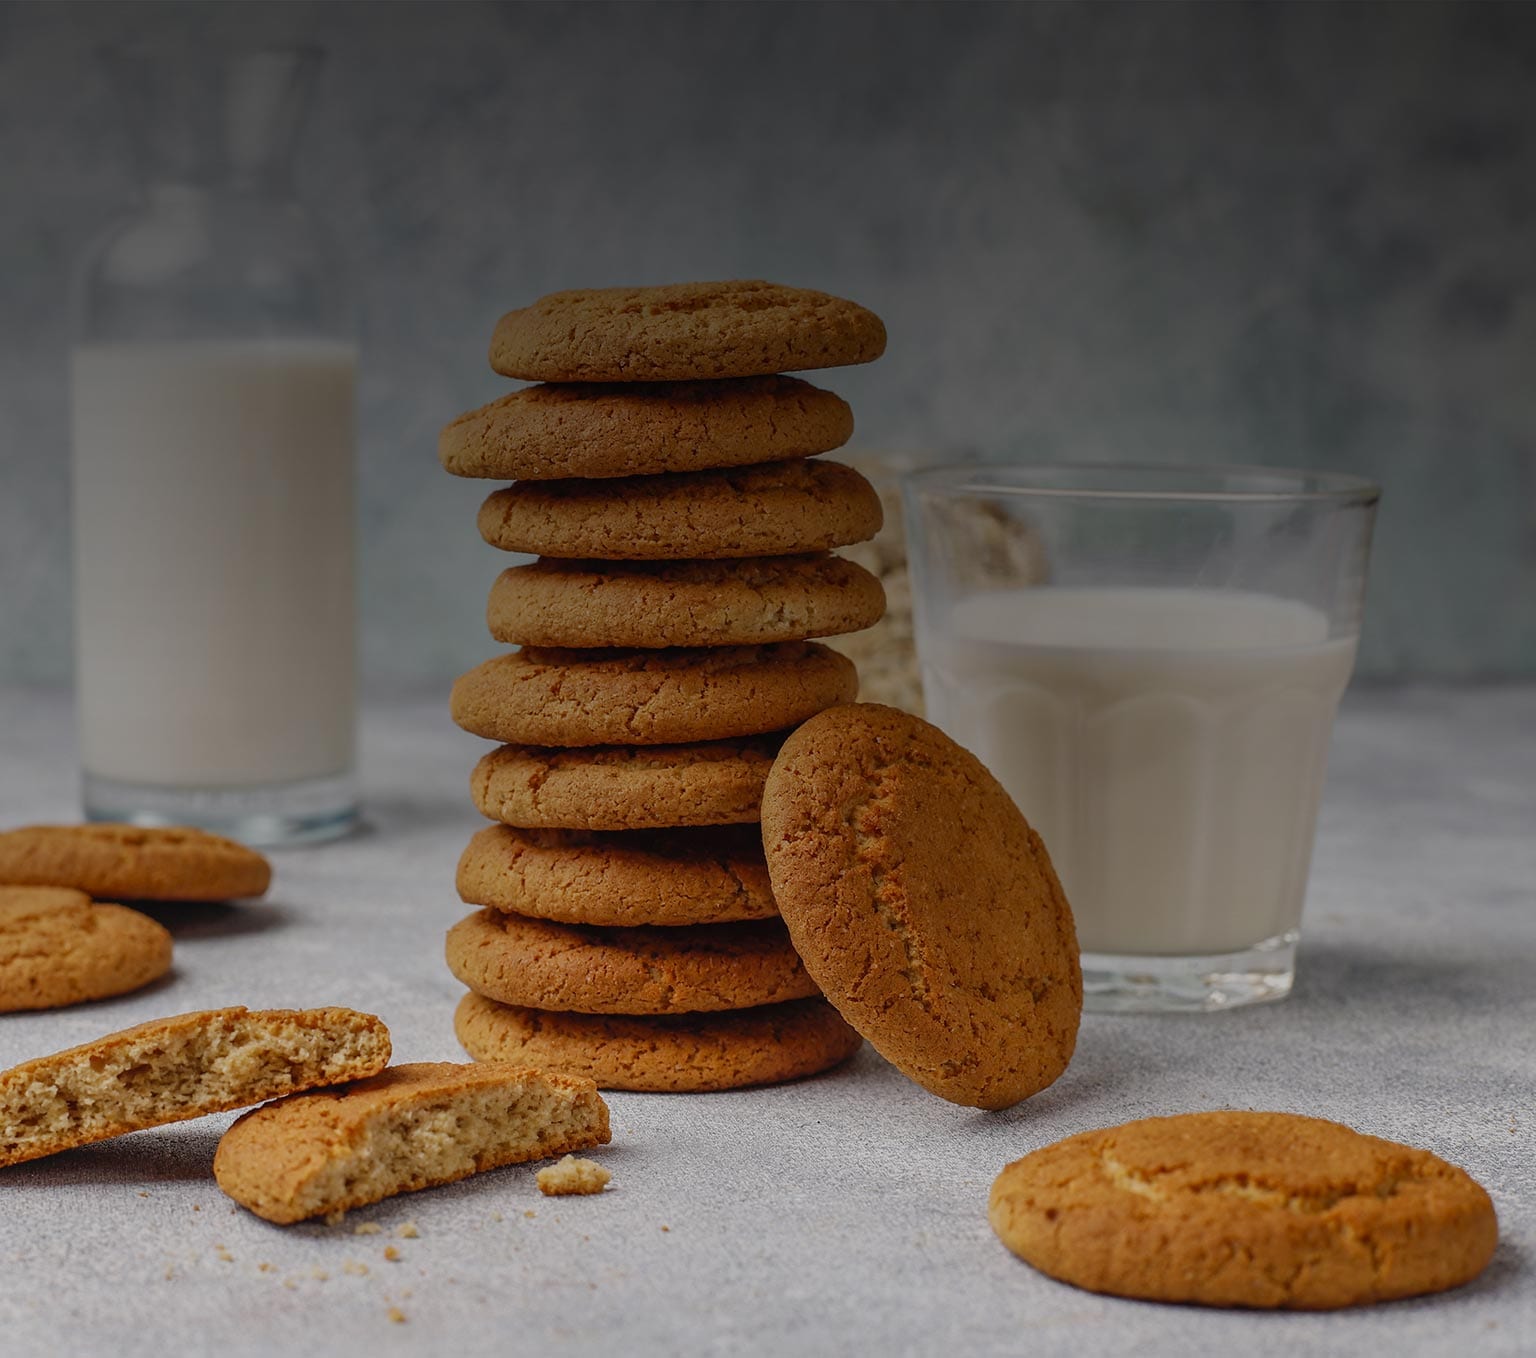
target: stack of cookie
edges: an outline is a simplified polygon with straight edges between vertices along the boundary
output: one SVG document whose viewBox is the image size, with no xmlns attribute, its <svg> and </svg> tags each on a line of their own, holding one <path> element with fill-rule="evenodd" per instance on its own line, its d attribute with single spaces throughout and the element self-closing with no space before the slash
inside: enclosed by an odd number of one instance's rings
<svg viewBox="0 0 1536 1358">
<path fill-rule="evenodd" d="M 539 559 L 504 571 L 492 587 L 487 616 L 493 637 L 522 648 L 490 660 L 457 681 L 451 708 L 460 727 L 502 743 L 474 769 L 472 797 L 494 825 L 476 834 L 459 862 L 458 892 L 479 909 L 449 931 L 448 965 L 470 989 L 456 1015 L 459 1040 L 476 1059 L 522 1060 L 589 1075 L 605 1088 L 687 1091 L 738 1087 L 815 1073 L 845 1059 L 860 1043 L 806 974 L 774 905 L 757 824 L 764 780 L 785 734 L 817 712 L 856 697 L 853 664 L 812 639 L 870 627 L 885 607 L 879 580 L 830 550 L 873 537 L 882 523 L 879 497 L 859 473 L 813 456 L 841 446 L 852 433 L 851 411 L 839 397 L 782 373 L 870 361 L 884 351 L 884 327 L 871 312 L 836 297 L 754 281 L 556 294 L 501 318 L 490 347 L 493 370 L 535 383 L 457 419 L 441 435 L 440 460 L 452 474 L 514 480 L 485 500 L 478 526 L 490 544 Z"/>
</svg>

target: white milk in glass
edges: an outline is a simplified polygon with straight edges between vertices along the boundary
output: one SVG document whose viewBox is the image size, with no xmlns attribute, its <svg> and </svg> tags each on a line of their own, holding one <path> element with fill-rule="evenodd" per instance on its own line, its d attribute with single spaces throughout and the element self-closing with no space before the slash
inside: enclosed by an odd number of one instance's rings
<svg viewBox="0 0 1536 1358">
<path fill-rule="evenodd" d="M 1306 605 L 1267 595 L 1217 590 L 1046 587 L 973 595 L 933 624 L 922 670 L 929 717 L 988 764 L 1044 839 L 1071 904 L 1085 953 L 1187 956 L 1238 952 L 1292 931 L 1299 925 L 1333 716 L 1354 664 L 1355 640 L 1329 638 L 1327 617 Z"/>
<path fill-rule="evenodd" d="M 330 777 L 352 768 L 354 733 L 353 395 L 356 351 L 339 342 L 285 340 L 83 346 L 73 353 L 76 664 L 82 765 L 89 776 L 171 788 L 236 788 Z"/>
</svg>

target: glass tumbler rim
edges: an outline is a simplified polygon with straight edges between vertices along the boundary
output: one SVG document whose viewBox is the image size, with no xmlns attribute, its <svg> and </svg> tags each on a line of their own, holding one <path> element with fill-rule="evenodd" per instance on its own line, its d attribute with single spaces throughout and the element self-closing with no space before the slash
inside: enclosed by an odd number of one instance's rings
<svg viewBox="0 0 1536 1358">
<path fill-rule="evenodd" d="M 915 469 L 902 477 L 903 488 L 911 492 L 934 491 L 957 496 L 994 498 L 1007 497 L 1167 503 L 1279 504 L 1296 503 L 1372 506 L 1380 499 L 1381 487 L 1369 479 L 1349 473 L 1251 464 L 1144 462 L 1021 462 L 970 460 Z"/>
</svg>

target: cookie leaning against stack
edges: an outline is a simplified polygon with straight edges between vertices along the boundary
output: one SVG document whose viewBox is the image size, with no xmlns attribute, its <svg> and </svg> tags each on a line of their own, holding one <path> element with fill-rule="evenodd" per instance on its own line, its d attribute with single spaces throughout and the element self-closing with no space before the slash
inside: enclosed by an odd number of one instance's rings
<svg viewBox="0 0 1536 1358">
<path fill-rule="evenodd" d="M 501 743 L 473 773 L 474 803 L 498 824 L 475 835 L 459 863 L 460 896 L 480 909 L 449 931 L 448 965 L 470 989 L 455 1020 L 461 1042 L 475 1058 L 533 1060 L 595 1079 L 600 1087 L 684 1091 L 730 1088 L 809 1075 L 845 1060 L 861 1041 L 819 994 L 777 916 L 757 826 L 763 783 L 785 733 L 822 710 L 857 696 L 853 665 L 813 639 L 867 628 L 885 608 L 878 580 L 834 551 L 872 537 L 882 522 L 878 496 L 858 472 L 814 457 L 843 445 L 853 430 L 846 402 L 785 372 L 871 361 L 884 350 L 884 327 L 870 311 L 836 297 L 757 281 L 558 293 L 501 318 L 491 344 L 491 367 L 504 375 L 538 383 L 454 420 L 440 437 L 440 460 L 452 474 L 512 480 L 483 503 L 478 527 L 489 544 L 540 558 L 504 571 L 491 590 L 486 621 L 494 638 L 523 648 L 483 663 L 454 686 L 453 716 L 461 727 Z"/>
</svg>

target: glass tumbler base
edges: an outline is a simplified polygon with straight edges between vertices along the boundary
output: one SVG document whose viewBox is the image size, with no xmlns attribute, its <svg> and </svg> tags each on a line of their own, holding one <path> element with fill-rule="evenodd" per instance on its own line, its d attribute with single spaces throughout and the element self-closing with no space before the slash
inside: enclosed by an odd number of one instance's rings
<svg viewBox="0 0 1536 1358">
<path fill-rule="evenodd" d="M 1292 991 L 1298 931 L 1292 930 L 1235 953 L 1191 956 L 1128 955 L 1083 952 L 1084 1011 L 1107 1013 L 1210 1012 L 1283 999 Z"/>
<path fill-rule="evenodd" d="M 254 847 L 276 847 L 323 841 L 341 837 L 356 827 L 358 814 L 355 778 L 351 773 L 298 781 L 231 788 L 192 788 L 134 784 L 85 773 L 82 777 L 83 810 L 88 820 L 119 822 L 145 826 L 192 826 L 225 836 Z"/>
</svg>

